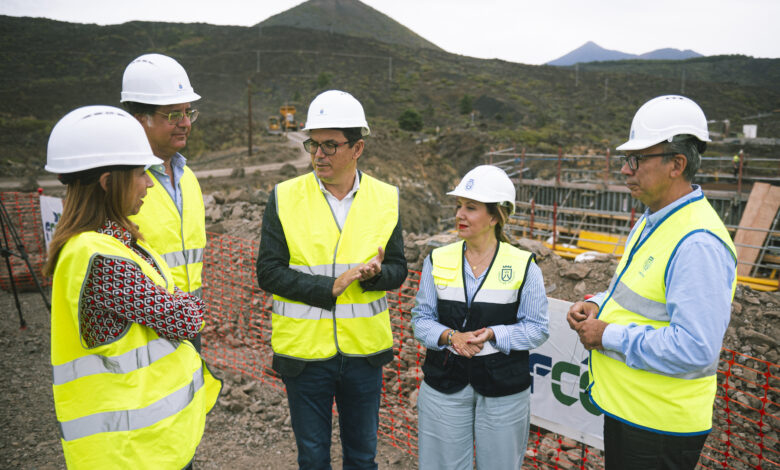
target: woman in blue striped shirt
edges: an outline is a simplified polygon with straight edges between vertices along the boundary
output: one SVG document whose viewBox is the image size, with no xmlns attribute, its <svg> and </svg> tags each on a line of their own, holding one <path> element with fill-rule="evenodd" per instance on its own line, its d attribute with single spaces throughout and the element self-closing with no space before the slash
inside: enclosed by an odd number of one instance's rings
<svg viewBox="0 0 780 470">
<path fill-rule="evenodd" d="M 547 305 L 542 274 L 532 254 L 512 246 L 503 231 L 503 227 L 514 210 L 515 188 L 508 176 L 498 167 L 483 164 L 468 172 L 455 189 L 447 194 L 457 197 L 456 228 L 461 241 L 436 249 L 425 259 L 412 320 L 415 336 L 427 349 L 424 371 L 425 379 L 418 397 L 419 469 L 472 469 L 475 457 L 478 469 L 520 469 L 527 445 L 530 414 L 530 377 L 527 351 L 542 344 L 549 337 Z"/>
</svg>

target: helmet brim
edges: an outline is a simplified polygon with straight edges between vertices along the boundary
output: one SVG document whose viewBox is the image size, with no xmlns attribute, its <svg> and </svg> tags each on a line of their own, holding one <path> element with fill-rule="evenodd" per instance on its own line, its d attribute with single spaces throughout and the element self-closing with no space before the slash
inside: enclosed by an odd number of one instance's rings
<svg viewBox="0 0 780 470">
<path fill-rule="evenodd" d="M 489 198 L 480 197 L 472 192 L 460 190 L 458 187 L 454 190 L 446 193 L 446 195 L 458 197 L 462 197 L 468 199 L 474 200 L 486 204 L 494 203 L 499 204 L 506 204 L 511 206 L 510 215 L 512 215 L 515 211 L 515 206 L 514 201 L 504 200 L 505 201 L 485 200 Z"/>
</svg>

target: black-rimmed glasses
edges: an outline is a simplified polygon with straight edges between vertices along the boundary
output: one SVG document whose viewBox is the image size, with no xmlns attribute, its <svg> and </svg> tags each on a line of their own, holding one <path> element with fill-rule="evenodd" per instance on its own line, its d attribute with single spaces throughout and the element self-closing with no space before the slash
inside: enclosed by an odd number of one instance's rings
<svg viewBox="0 0 780 470">
<path fill-rule="evenodd" d="M 322 149 L 323 154 L 327 156 L 334 155 L 339 147 L 343 145 L 350 144 L 350 141 L 339 143 L 332 141 L 318 142 L 311 139 L 308 139 L 303 142 L 304 149 L 311 154 L 315 154 L 318 149 Z"/>
<path fill-rule="evenodd" d="M 156 113 L 166 117 L 167 121 L 171 124 L 176 124 L 183 120 L 185 116 L 189 119 L 191 123 L 195 122 L 200 112 L 196 109 L 189 109 L 183 112 L 181 111 L 174 111 L 167 113 L 156 111 Z"/>
<path fill-rule="evenodd" d="M 636 171 L 638 168 L 640 160 L 653 157 L 666 157 L 676 155 L 676 152 L 663 152 L 665 153 L 643 154 L 634 154 L 622 156 L 620 157 L 622 164 L 628 164 L 629 170 Z"/>
</svg>

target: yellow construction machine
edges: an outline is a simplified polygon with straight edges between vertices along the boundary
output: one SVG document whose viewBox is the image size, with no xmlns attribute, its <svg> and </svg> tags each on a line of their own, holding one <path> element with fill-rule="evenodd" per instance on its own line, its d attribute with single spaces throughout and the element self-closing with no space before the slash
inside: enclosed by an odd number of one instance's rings
<svg viewBox="0 0 780 470">
<path fill-rule="evenodd" d="M 292 105 L 284 105 L 279 107 L 280 116 L 279 120 L 281 129 L 284 131 L 295 131 L 299 129 L 299 126 L 295 119 L 296 108 Z"/>
</svg>

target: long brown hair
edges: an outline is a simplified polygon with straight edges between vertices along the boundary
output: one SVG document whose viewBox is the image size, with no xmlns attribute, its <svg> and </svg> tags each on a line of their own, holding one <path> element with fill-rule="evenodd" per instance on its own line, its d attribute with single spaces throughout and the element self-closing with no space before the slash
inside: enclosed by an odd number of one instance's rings
<svg viewBox="0 0 780 470">
<path fill-rule="evenodd" d="M 496 217 L 498 223 L 494 226 L 496 239 L 501 242 L 510 243 L 508 236 L 504 233 L 503 228 L 507 222 L 509 217 L 509 210 L 503 204 L 493 203 L 487 203 L 486 206 L 489 215 Z"/>
<path fill-rule="evenodd" d="M 73 236 L 83 232 L 98 230 L 109 219 L 128 230 L 135 239 L 142 239 L 138 226 L 129 220 L 134 202 L 129 191 L 134 178 L 133 171 L 138 167 L 129 167 L 125 169 L 112 169 L 109 174 L 105 191 L 98 180 L 85 184 L 78 179 L 68 184 L 61 217 L 49 246 L 48 259 L 44 269 L 44 274 L 49 276 L 53 274 L 61 248 Z"/>
</svg>

